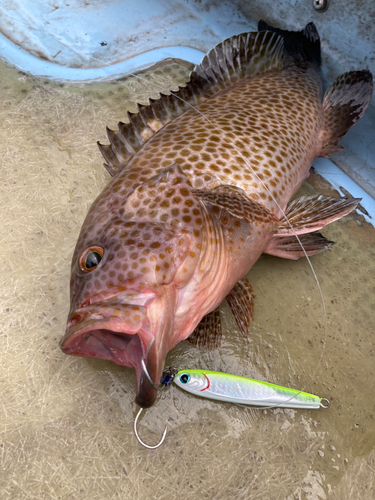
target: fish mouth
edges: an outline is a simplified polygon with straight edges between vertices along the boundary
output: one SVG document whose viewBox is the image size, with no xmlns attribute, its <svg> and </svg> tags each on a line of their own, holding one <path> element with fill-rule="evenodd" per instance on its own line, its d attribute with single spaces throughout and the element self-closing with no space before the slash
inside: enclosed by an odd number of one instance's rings
<svg viewBox="0 0 375 500">
<path fill-rule="evenodd" d="M 137 392 L 136 403 L 143 408 L 148 408 L 152 406 L 156 399 L 157 395 L 157 391 L 150 382 L 142 367 L 142 359 L 145 360 L 145 364 L 149 377 L 155 376 L 155 386 L 160 377 L 157 378 L 159 364 L 156 358 L 145 355 L 144 342 L 141 335 L 134 333 L 130 334 L 122 332 L 115 332 L 107 328 L 101 328 L 99 323 L 95 329 L 88 329 L 72 336 L 68 331 L 66 335 L 59 344 L 63 352 L 68 355 L 87 357 L 111 361 L 118 365 L 135 368 L 136 373 L 137 383 Z M 126 330 L 125 324 L 123 329 Z"/>
<path fill-rule="evenodd" d="M 73 335 L 68 332 L 60 342 L 60 346 L 63 352 L 69 355 L 94 358 L 108 360 L 122 366 L 134 367 L 138 364 L 135 360 L 141 361 L 143 353 L 141 338 L 136 334 L 131 334 L 123 332 L 115 332 L 109 329 L 107 325 L 103 325 L 97 324 L 95 328 L 85 330 Z"/>
<path fill-rule="evenodd" d="M 170 347 L 170 328 L 166 330 L 165 311 L 160 310 L 160 304 L 156 309 L 158 313 L 156 323 L 150 312 L 150 308 L 134 305 L 119 305 L 98 304 L 78 308 L 71 313 L 67 326 L 66 332 L 60 343 L 60 347 L 65 354 L 69 355 L 107 360 L 117 364 L 136 369 L 137 387 L 136 403 L 143 408 L 149 408 L 156 401 L 157 391 L 155 387 L 159 385 L 166 355 Z M 147 374 L 142 367 L 142 359 L 146 368 Z"/>
</svg>

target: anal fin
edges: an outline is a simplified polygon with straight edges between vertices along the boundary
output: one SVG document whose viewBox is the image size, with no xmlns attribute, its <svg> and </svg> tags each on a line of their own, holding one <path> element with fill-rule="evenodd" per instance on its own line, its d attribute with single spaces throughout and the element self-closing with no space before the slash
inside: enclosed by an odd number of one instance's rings
<svg viewBox="0 0 375 500">
<path fill-rule="evenodd" d="M 273 237 L 264 252 L 265 253 L 274 256 L 287 259 L 297 260 L 305 255 L 296 236 L 290 235 Z M 326 239 L 320 233 L 316 232 L 315 233 L 303 234 L 298 237 L 307 255 L 310 256 L 317 254 L 329 248 L 335 243 Z"/>
<path fill-rule="evenodd" d="M 211 350 L 218 348 L 221 344 L 222 333 L 221 322 L 221 318 L 219 309 L 216 309 L 203 317 L 201 321 L 187 340 L 192 344 L 197 347 L 201 348 L 205 348 Z"/>
<path fill-rule="evenodd" d="M 231 311 L 242 334 L 246 338 L 248 334 L 248 328 L 253 318 L 254 306 L 254 296 L 252 288 L 249 282 L 245 277 L 244 279 L 238 281 L 226 298 Z"/>
</svg>

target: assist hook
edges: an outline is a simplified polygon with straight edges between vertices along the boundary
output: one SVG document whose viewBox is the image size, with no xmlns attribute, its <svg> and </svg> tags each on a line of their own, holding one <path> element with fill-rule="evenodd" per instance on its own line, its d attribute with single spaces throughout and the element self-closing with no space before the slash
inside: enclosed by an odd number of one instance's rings
<svg viewBox="0 0 375 500">
<path fill-rule="evenodd" d="M 139 436 L 137 429 L 137 423 L 140 415 L 143 409 L 141 407 L 135 419 L 134 424 L 134 432 L 139 443 L 146 448 L 151 449 L 155 449 L 161 446 L 161 445 L 164 441 L 167 431 L 167 424 L 166 426 L 163 433 L 162 437 L 159 443 L 153 446 L 148 445 L 142 441 L 140 437 Z"/>
<path fill-rule="evenodd" d="M 148 372 L 144 359 L 142 357 L 141 363 L 142 369 L 147 379 L 153 387 L 157 390 L 161 390 L 170 385 L 173 380 L 175 375 L 179 370 L 171 367 L 165 370 L 163 373 L 161 381 L 159 385 L 156 385 L 151 378 Z M 167 424 L 164 430 L 162 437 L 160 441 L 157 445 L 151 446 L 144 443 L 140 438 L 137 429 L 137 424 L 138 420 L 143 408 L 140 408 L 134 422 L 134 432 L 139 443 L 145 447 L 149 449 L 155 449 L 161 446 L 164 441 L 167 431 Z"/>
</svg>

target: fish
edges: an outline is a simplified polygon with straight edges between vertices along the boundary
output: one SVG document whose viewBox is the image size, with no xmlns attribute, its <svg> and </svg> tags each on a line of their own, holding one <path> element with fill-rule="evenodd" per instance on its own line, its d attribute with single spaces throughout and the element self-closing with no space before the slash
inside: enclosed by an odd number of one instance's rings
<svg viewBox="0 0 375 500">
<path fill-rule="evenodd" d="M 317 156 L 327 157 L 340 150 L 340 140 L 363 115 L 371 100 L 372 76 L 368 70 L 350 71 L 338 77 L 322 96 L 320 39 L 316 26 L 311 22 L 301 31 L 279 30 L 260 20 L 257 32 L 242 33 L 225 40 L 209 52 L 192 72 L 188 83 L 176 92 L 138 106 L 138 113 L 128 113 L 129 124 L 119 123 L 117 132 L 107 129 L 109 145 L 98 144 L 112 179 L 91 206 L 81 229 L 72 259 L 70 287 L 71 304 L 65 334 L 60 343 L 62 351 L 69 355 L 104 359 L 135 370 L 137 385 L 135 402 L 143 409 L 154 404 L 167 353 L 183 340 L 188 339 L 195 345 L 216 348 L 220 345 L 221 329 L 219 305 L 226 299 L 242 334 L 246 336 L 253 315 L 254 293 L 246 275 L 263 253 L 292 260 L 317 254 L 334 244 L 320 234 L 321 228 L 353 211 L 360 200 L 332 198 L 321 195 L 303 197 L 288 203 L 309 174 L 310 165 Z"/>
<path fill-rule="evenodd" d="M 245 405 L 251 405 L 267 407 L 275 407 L 305 409 L 329 408 L 330 404 L 329 400 L 312 394 L 249 378 L 225 373 L 206 370 L 192 369 L 184 369 L 178 371 L 173 378 L 173 382 L 182 389 L 196 396 L 219 401 Z"/>
</svg>

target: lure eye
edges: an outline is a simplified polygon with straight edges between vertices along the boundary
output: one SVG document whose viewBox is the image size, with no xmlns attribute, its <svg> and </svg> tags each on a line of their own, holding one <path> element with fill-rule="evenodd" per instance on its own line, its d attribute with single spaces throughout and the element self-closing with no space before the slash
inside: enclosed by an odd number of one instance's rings
<svg viewBox="0 0 375 500">
<path fill-rule="evenodd" d="M 181 383 L 185 384 L 189 382 L 190 378 L 190 375 L 189 375 L 185 373 L 180 376 L 180 379 Z"/>
<path fill-rule="evenodd" d="M 81 256 L 79 262 L 80 267 L 82 271 L 86 272 L 90 272 L 95 270 L 100 264 L 103 258 L 104 252 L 104 248 L 97 246 L 93 246 L 86 249 Z"/>
</svg>

